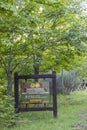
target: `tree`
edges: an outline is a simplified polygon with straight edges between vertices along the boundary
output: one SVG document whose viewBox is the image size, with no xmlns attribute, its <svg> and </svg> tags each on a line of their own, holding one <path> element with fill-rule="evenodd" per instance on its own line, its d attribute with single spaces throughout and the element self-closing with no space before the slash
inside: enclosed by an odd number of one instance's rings
<svg viewBox="0 0 87 130">
<path fill-rule="evenodd" d="M 6 73 L 8 82 L 8 95 L 11 95 L 12 93 L 12 74 L 16 68 L 20 63 L 20 60 L 22 65 L 22 61 L 24 62 L 30 58 L 30 52 L 31 47 L 26 43 L 25 42 L 27 38 L 27 34 L 29 38 L 30 33 L 33 29 L 34 32 L 34 27 L 36 24 L 36 18 L 33 14 L 31 15 L 33 6 L 31 7 L 28 2 L 26 6 L 26 2 L 22 3 L 21 7 L 14 1 L 8 1 L 10 0 L 3 2 L 4 1 L 0 1 L 0 10 L 1 8 L 0 14 L 1 22 L 0 27 L 1 33 L 0 38 L 1 36 L 1 49 L 0 47 L 1 52 L 0 57 L 1 65 L 4 69 Z M 29 10 L 31 13 L 29 14 L 27 14 Z M 26 12 L 24 9 L 24 8 L 26 9 L 27 8 Z M 3 22 L 4 20 L 4 24 Z M 29 54 L 29 58 L 28 56 Z M 31 8 L 28 8 L 29 7 Z M 23 56 L 20 56 L 21 55 Z"/>
<path fill-rule="evenodd" d="M 63 1 L 45 0 L 47 1 L 37 0 L 36 1 L 30 0 L 31 1 L 25 0 L 20 0 L 16 1 L 12 0 L 12 1 L 8 0 L 4 2 L 1 0 L 0 3 L 0 20 L 1 18 L 0 25 L 0 43 L 1 41 L 0 48 L 0 59 L 2 67 L 5 71 L 7 75 L 8 83 L 8 94 L 11 95 L 12 91 L 12 75 L 14 71 L 20 71 L 20 73 L 33 73 L 31 72 L 37 73 L 54 69 L 58 71 L 62 68 L 68 69 L 72 68 L 77 61 L 77 56 L 80 57 L 83 53 L 85 50 L 83 38 L 84 37 L 83 32 L 83 23 L 84 21 L 79 14 L 80 14 L 80 11 L 79 7 L 77 11 L 77 3 L 75 2 L 70 3 L 68 0 Z"/>
</svg>

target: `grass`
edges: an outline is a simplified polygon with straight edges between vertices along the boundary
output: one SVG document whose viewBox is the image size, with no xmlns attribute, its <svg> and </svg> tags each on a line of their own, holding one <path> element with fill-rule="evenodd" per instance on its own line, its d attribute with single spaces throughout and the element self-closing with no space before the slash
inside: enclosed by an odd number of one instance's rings
<svg viewBox="0 0 87 130">
<path fill-rule="evenodd" d="M 86 113 L 87 107 L 87 90 L 83 91 L 79 91 L 73 92 L 69 95 L 58 95 L 58 118 L 53 118 L 53 114 L 52 111 L 40 112 L 34 112 L 20 113 L 19 115 L 19 119 L 17 121 L 17 125 L 14 127 L 10 128 L 6 128 L 4 127 L 1 129 L 0 130 L 45 130 L 43 129 L 48 130 L 87 130 L 87 111 Z"/>
</svg>

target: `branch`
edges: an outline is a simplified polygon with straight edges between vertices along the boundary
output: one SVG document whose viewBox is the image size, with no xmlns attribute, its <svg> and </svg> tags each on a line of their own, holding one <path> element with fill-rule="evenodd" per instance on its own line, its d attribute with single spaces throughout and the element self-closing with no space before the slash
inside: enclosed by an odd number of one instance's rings
<svg viewBox="0 0 87 130">
<path fill-rule="evenodd" d="M 14 71 L 17 67 L 19 64 L 18 62 L 13 68 L 12 71 Z"/>
<path fill-rule="evenodd" d="M 28 55 L 25 59 L 21 60 L 21 63 L 25 62 L 24 63 L 28 63 L 29 62 L 28 59 L 32 57 L 28 57 Z M 18 72 L 20 72 L 24 67 L 23 63 L 22 65 L 22 66 Z M 17 67 L 16 65 L 15 67 Z M 19 64 L 19 63 L 18 62 L 18 64 Z"/>
<path fill-rule="evenodd" d="M 0 60 L 2 68 L 5 70 L 6 74 L 8 74 L 7 69 L 6 63 L 5 62 L 3 58 L 4 57 L 0 57 Z"/>
</svg>

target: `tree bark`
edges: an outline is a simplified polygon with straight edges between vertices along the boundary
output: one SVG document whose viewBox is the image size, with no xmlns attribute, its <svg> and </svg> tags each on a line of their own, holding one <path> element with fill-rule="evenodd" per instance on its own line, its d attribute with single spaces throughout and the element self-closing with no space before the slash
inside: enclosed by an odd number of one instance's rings
<svg viewBox="0 0 87 130">
<path fill-rule="evenodd" d="M 63 74 L 63 69 L 62 67 L 61 74 L 61 81 L 62 93 L 64 93 L 64 82 L 63 79 L 64 81 L 63 77 L 64 79 Z"/>
<path fill-rule="evenodd" d="M 8 91 L 8 95 L 11 96 L 12 96 L 12 62 L 11 64 L 12 60 L 12 47 L 10 50 L 10 54 L 8 58 L 8 69 L 7 73 L 8 83 L 8 88 L 7 86 Z M 14 42 L 14 29 L 12 27 L 11 32 L 11 43 L 13 46 Z"/>
<path fill-rule="evenodd" d="M 7 75 L 8 81 L 8 85 L 7 89 L 8 91 L 8 95 L 11 96 L 12 94 L 12 64 L 10 62 L 8 65 L 8 71 Z"/>
<path fill-rule="evenodd" d="M 37 64 L 34 64 L 34 74 L 39 74 L 39 64 L 35 63 Z"/>
</svg>

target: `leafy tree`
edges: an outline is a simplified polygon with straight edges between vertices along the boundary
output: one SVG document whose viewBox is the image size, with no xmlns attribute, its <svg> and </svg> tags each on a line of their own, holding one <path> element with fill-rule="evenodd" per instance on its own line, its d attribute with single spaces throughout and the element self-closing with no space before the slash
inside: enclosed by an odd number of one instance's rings
<svg viewBox="0 0 87 130">
<path fill-rule="evenodd" d="M 84 19 L 80 15 L 81 11 L 79 7 L 79 3 L 74 1 L 71 2 L 67 0 L 61 0 L 63 1 L 55 0 L 48 0 L 44 1 L 40 0 L 33 1 L 35 0 L 17 0 L 19 1 L 11 0 L 5 0 L 4 2 L 1 0 L 0 3 L 0 40 L 1 44 L 0 45 L 0 55 L 1 67 L 5 69 L 4 70 L 7 76 L 8 82 L 8 94 L 11 95 L 12 91 L 12 75 L 14 71 L 20 71 L 20 73 L 33 73 L 31 72 L 37 73 L 54 69 L 58 71 L 62 68 L 69 69 L 74 67 L 74 65 L 78 60 L 77 56 L 79 57 L 84 54 L 83 53 L 85 50 L 85 46 L 84 48 L 85 41 L 83 40 L 85 36 L 83 32 L 84 24 L 82 23 L 85 23 Z"/>
<path fill-rule="evenodd" d="M 20 8 L 18 4 L 13 1 L 5 1 L 4 4 L 2 0 L 0 3 L 1 13 L 0 11 L 1 22 L 0 26 L 1 34 L 1 46 L 0 50 L 1 52 L 0 57 L 1 65 L 4 69 L 6 73 L 8 81 L 8 94 L 11 95 L 12 91 L 12 74 L 16 68 L 20 63 L 20 61 L 22 65 L 22 60 L 24 63 L 26 59 L 27 60 L 31 57 L 29 56 L 31 52 L 30 50 L 31 48 L 28 44 L 30 43 L 25 43 L 25 42 L 27 38 L 27 34 L 29 37 L 29 34 L 33 29 L 36 24 L 34 21 L 36 21 L 35 17 L 33 15 L 29 14 L 27 14 L 29 11 L 29 9 L 32 10 L 33 6 L 29 5 L 29 3 L 27 3 L 27 5 L 24 2 L 21 6 Z M 27 8 L 27 10 L 25 13 L 25 9 Z M 31 7 L 29 8 L 27 7 Z M 3 16 L 2 14 L 3 12 Z M 3 22 L 4 20 L 4 24 Z"/>
</svg>

